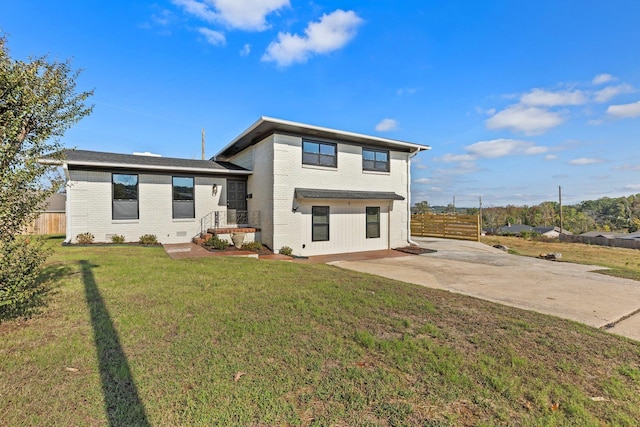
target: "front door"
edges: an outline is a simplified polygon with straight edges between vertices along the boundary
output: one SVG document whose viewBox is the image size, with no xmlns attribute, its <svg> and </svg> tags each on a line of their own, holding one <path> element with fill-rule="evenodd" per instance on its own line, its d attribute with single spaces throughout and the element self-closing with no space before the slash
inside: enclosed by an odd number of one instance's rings
<svg viewBox="0 0 640 427">
<path fill-rule="evenodd" d="M 248 222 L 247 212 L 246 187 L 246 181 L 236 180 L 227 180 L 227 224 L 247 224 Z"/>
</svg>

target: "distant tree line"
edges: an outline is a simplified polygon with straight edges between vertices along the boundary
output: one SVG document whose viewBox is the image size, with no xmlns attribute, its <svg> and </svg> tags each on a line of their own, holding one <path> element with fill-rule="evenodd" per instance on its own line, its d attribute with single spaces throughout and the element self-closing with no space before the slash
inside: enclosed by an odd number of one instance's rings
<svg viewBox="0 0 640 427">
<path fill-rule="evenodd" d="M 635 232 L 640 230 L 640 193 L 632 196 L 615 198 L 605 197 L 595 200 L 584 201 L 573 205 L 562 205 L 563 228 L 576 234 L 594 230 L 624 232 Z M 522 224 L 534 227 L 541 226 L 560 226 L 560 207 L 558 202 L 547 201 L 534 206 L 521 206 L 509 205 L 502 207 L 483 207 L 482 212 L 482 221 L 484 229 L 497 229 L 508 224 Z M 451 213 L 477 215 L 479 208 L 456 208 L 451 204 L 444 206 L 430 206 L 426 200 L 415 204 L 413 213 Z"/>
</svg>

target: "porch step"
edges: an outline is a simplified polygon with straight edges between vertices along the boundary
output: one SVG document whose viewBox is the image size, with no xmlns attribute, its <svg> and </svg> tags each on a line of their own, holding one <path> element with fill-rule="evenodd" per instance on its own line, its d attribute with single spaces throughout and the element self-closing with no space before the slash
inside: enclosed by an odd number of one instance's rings
<svg viewBox="0 0 640 427">
<path fill-rule="evenodd" d="M 208 228 L 207 233 L 212 235 L 221 234 L 228 234 L 241 232 L 248 233 L 252 233 L 259 232 L 261 228 L 249 227 L 230 227 L 226 228 Z"/>
</svg>

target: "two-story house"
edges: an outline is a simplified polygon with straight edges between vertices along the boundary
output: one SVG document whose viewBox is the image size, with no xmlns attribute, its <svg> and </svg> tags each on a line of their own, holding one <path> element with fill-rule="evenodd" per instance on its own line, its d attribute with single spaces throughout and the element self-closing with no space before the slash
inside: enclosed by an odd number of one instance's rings
<svg viewBox="0 0 640 427">
<path fill-rule="evenodd" d="M 162 243 L 185 243 L 209 229 L 223 235 L 239 228 L 248 234 L 248 240 L 255 239 L 275 250 L 288 245 L 296 255 L 306 256 L 393 248 L 407 245 L 410 237 L 410 163 L 413 156 L 429 146 L 263 117 L 224 147 L 212 160 L 192 160 L 119 154 L 77 150 L 68 152 L 64 167 L 67 180 L 67 242 L 72 242 L 79 233 L 91 232 L 97 241 L 109 241 L 113 235 L 124 235 L 127 241 L 135 241 L 143 234 L 155 234 Z"/>
</svg>

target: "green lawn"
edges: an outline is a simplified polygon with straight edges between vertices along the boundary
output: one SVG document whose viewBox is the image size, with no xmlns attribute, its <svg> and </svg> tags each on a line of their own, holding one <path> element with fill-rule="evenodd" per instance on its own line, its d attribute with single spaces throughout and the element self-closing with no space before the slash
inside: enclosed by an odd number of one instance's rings
<svg viewBox="0 0 640 427">
<path fill-rule="evenodd" d="M 331 266 L 225 258 L 171 260 L 160 247 L 57 247 L 46 274 L 56 280 L 42 314 L 28 321 L 0 324 L 0 425 L 107 425 L 111 426 L 310 425 L 452 426 L 471 425 L 635 425 L 640 417 L 640 344 L 575 323 L 457 295 L 339 269 Z"/>
</svg>

